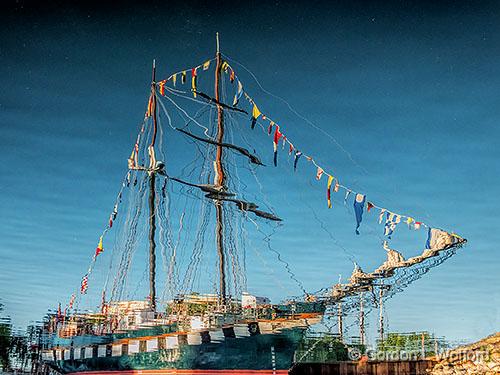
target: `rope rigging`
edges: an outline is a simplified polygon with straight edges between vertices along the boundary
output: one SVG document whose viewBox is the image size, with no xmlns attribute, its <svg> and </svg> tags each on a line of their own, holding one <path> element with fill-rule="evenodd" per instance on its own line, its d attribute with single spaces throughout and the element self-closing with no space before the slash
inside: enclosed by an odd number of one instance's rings
<svg viewBox="0 0 500 375">
<path fill-rule="evenodd" d="M 239 63 L 223 55 L 220 98 L 205 94 L 203 74 L 215 59 L 171 75 L 167 79 L 154 83 L 144 119 L 128 162 L 128 169 L 107 226 L 100 237 L 96 252 L 75 296 L 86 294 L 90 276 L 100 253 L 104 251 L 103 240 L 114 225 L 118 226 L 102 292 L 104 307 L 106 294 L 110 303 L 141 296 L 147 269 L 132 266 L 133 258 L 139 256 L 137 249 L 145 245 L 146 228 L 143 224 L 149 216 L 146 204 L 149 179 L 152 173 L 159 181 L 154 190 L 154 214 L 158 219 L 157 237 L 163 266 L 162 301 L 183 297 L 208 286 L 217 293 L 216 271 L 221 269 L 226 275 L 228 301 L 236 299 L 247 291 L 249 282 L 247 278 L 248 248 L 252 248 L 267 270 L 272 268 L 249 237 L 245 224 L 252 223 L 268 251 L 300 292 L 300 298 L 314 298 L 329 306 L 326 314 L 327 320 L 339 312 L 334 308 L 341 303 L 343 315 L 358 312 L 361 305 L 368 311 L 378 306 L 380 293 L 387 300 L 451 256 L 466 241 L 454 233 L 431 231 L 436 229 L 408 215 L 394 212 L 367 200 L 365 195 L 341 183 L 335 174 L 307 154 L 286 136 L 284 129 L 261 111 L 228 61 L 240 66 L 254 78 L 261 90 L 283 102 L 293 113 L 336 144 L 356 166 L 364 170 L 334 138 L 294 110 L 287 101 L 266 91 L 251 72 Z M 440 236 L 448 241 L 443 248 L 425 247 L 431 252 L 393 265 L 387 265 L 367 274 L 358 267 L 356 257 L 331 231 L 305 196 L 301 197 L 319 227 L 356 267 L 348 283 L 310 293 L 292 266 L 271 243 L 271 237 L 283 226 L 266 193 L 266 186 L 258 178 L 264 165 L 256 150 L 273 135 L 273 165 L 278 166 L 278 150 L 288 150 L 288 170 L 292 176 L 301 160 L 305 160 L 316 169 L 316 188 L 321 178 L 327 179 L 327 207 L 331 208 L 343 200 L 346 213 L 356 220 L 356 235 L 364 216 L 363 232 L 388 246 L 386 242 L 403 223 L 413 230 L 428 229 L 430 242 Z M 217 258 L 212 245 L 216 236 L 213 229 L 217 223 L 213 213 L 221 205 L 223 228 L 220 233 L 224 239 L 223 258 Z M 228 176 L 224 184 L 216 184 L 217 173 L 212 163 L 218 150 L 223 150 L 223 173 Z M 218 140 L 216 126 L 218 113 L 223 108 L 225 140 Z M 384 224 L 384 235 L 368 222 L 370 217 Z M 154 142 L 149 145 L 147 139 L 154 139 L 158 131 L 158 161 L 154 154 Z M 188 85 L 187 72 L 191 72 L 191 90 L 180 90 L 177 85 Z M 151 101 L 159 119 L 153 128 L 151 116 Z M 287 289 L 273 269 L 272 273 L 281 289 Z M 80 306 L 72 295 L 69 309 Z M 177 142 L 176 155 L 171 154 L 170 145 Z M 262 202 L 266 210 L 261 210 L 255 202 Z M 257 137 L 254 128 L 266 137 Z M 353 209 L 348 210 L 347 201 L 352 202 Z M 205 264 L 212 271 L 203 273 Z M 163 130 L 164 121 L 168 126 L 168 133 Z M 346 195 L 336 194 L 341 189 Z M 182 162 L 169 162 L 180 158 Z M 308 186 L 315 188 L 309 179 Z"/>
</svg>

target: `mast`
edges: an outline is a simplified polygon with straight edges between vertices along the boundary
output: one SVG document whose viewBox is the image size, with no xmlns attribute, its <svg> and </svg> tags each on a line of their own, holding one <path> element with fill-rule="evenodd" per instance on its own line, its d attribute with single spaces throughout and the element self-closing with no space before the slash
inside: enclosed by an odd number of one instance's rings
<svg viewBox="0 0 500 375">
<path fill-rule="evenodd" d="M 223 233 L 224 229 L 223 224 L 223 208 L 222 201 L 218 200 L 215 200 L 216 216 L 216 243 L 219 260 L 220 292 L 220 301 L 221 305 L 225 305 L 226 301 L 225 259 L 223 239 Z M 218 103 L 220 103 L 220 81 L 222 60 L 219 48 L 219 36 L 217 31 L 216 36 L 216 62 L 214 95 L 217 103 L 217 126 L 216 140 L 219 144 L 223 142 L 224 132 L 223 108 Z M 218 145 L 216 151 L 216 158 L 214 164 L 215 174 L 214 181 L 214 185 L 221 190 L 225 190 L 225 173 L 222 162 L 223 150 L 222 146 Z"/>
<path fill-rule="evenodd" d="M 156 181 L 155 162 L 154 148 L 157 131 L 157 100 L 155 86 L 155 73 L 156 67 L 153 59 L 152 78 L 151 90 L 152 100 L 153 128 L 152 137 L 148 152 L 150 157 L 149 182 L 149 197 L 148 201 L 149 205 L 149 268 L 150 294 L 150 301 L 152 310 L 156 312 L 156 283 L 155 279 L 156 265 L 156 258 L 155 251 L 156 247 L 155 238 L 156 225 L 155 214 L 155 185 Z"/>
</svg>

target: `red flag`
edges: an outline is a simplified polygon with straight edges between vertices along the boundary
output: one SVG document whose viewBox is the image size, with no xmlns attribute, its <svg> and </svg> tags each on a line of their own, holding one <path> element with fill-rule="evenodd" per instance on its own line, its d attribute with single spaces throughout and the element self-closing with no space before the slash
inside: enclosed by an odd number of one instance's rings
<svg viewBox="0 0 500 375">
<path fill-rule="evenodd" d="M 320 180 L 323 174 L 324 174 L 324 170 L 320 167 L 318 167 L 317 170 L 316 179 L 319 180 Z"/>
<path fill-rule="evenodd" d="M 153 94 L 151 94 L 149 98 L 148 105 L 147 109 L 146 116 L 149 117 L 152 115 L 153 111 Z"/>
<path fill-rule="evenodd" d="M 369 212 L 374 206 L 371 202 L 367 202 L 367 211 Z"/>
<path fill-rule="evenodd" d="M 81 294 L 86 294 L 88 287 L 88 275 L 86 275 L 82 278 L 81 287 Z"/>
<path fill-rule="evenodd" d="M 104 251 L 103 246 L 103 240 L 102 235 L 99 240 L 99 242 L 95 252 L 95 257 L 96 257 L 101 253 Z"/>
<path fill-rule="evenodd" d="M 280 131 L 279 128 L 279 126 L 276 126 L 275 132 L 274 135 L 274 142 L 277 147 L 277 145 L 280 139 L 283 135 Z"/>
<path fill-rule="evenodd" d="M 165 91 L 164 86 L 166 84 L 166 80 L 162 81 L 161 81 L 159 85 L 160 87 L 160 93 L 163 97 L 165 95 Z"/>
<path fill-rule="evenodd" d="M 274 166 L 277 166 L 277 149 L 278 143 L 280 139 L 283 135 L 279 130 L 279 126 L 277 124 L 275 127 L 275 130 L 273 142 L 274 154 L 274 158 L 273 163 L 274 161 Z"/>
</svg>

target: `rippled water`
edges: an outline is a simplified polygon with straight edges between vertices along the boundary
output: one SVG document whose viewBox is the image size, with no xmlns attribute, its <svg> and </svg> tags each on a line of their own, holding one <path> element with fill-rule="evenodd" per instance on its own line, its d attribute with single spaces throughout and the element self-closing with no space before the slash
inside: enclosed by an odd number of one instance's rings
<svg viewBox="0 0 500 375">
<path fill-rule="evenodd" d="M 180 4 L 168 9 L 140 7 L 96 9 L 12 7 L 2 13 L 0 64 L 3 88 L 0 97 L 0 144 L 3 157 L 0 166 L 0 300 L 13 325 L 21 329 L 68 302 L 70 296 L 79 286 L 116 198 L 149 93 L 151 59 L 157 58 L 159 77 L 196 65 L 214 55 L 214 31 L 221 32 L 222 51 L 251 70 L 265 89 L 285 99 L 302 117 L 290 110 L 285 102 L 265 93 L 244 68 L 236 65 L 256 101 L 302 149 L 335 173 L 344 182 L 378 204 L 465 236 L 470 243 L 445 263 L 387 302 L 385 308 L 387 331 L 429 331 L 452 340 L 474 340 L 498 330 L 499 283 L 496 244 L 498 239 L 497 222 L 499 112 L 497 103 L 499 35 L 496 7 L 476 6 L 406 8 L 283 5 L 278 3 L 254 7 L 234 4 L 217 10 L 198 5 Z M 245 137 L 267 166 L 258 171 L 261 189 L 248 172 L 242 172 L 242 183 L 248 184 L 249 194 L 273 208 L 284 220 L 283 225 L 263 227 L 266 234 L 273 232 L 271 250 L 256 227 L 247 222 L 247 281 L 250 292 L 270 297 L 274 301 L 303 293 L 272 249 L 278 251 L 307 291 L 317 291 L 351 275 L 353 258 L 366 270 L 376 268 L 386 257 L 381 245 L 383 227 L 366 212 L 360 236 L 355 236 L 351 206 L 344 207 L 342 196 L 334 196 L 334 209 L 326 209 L 325 180 L 315 181 L 316 170 L 302 158 L 298 172 L 293 173 L 292 161 L 281 150 L 279 168 L 272 167 L 272 140 L 261 133 L 251 133 L 246 119 L 232 134 Z M 164 123 L 163 141 L 169 167 L 180 170 L 193 153 L 191 144 L 180 142 Z M 130 296 L 143 299 L 148 292 L 143 272 L 148 265 L 145 245 L 134 260 L 138 266 Z M 409 257 L 420 252 L 425 242 L 425 233 L 417 233 L 409 248 L 397 248 Z M 85 306 L 96 308 L 102 296 L 91 283 Z M 107 250 L 96 273 L 103 282 L 112 256 Z M 369 340 L 375 340 L 378 315 L 370 316 Z M 399 227 L 401 246 L 406 243 L 407 230 Z M 215 269 L 205 265 L 200 274 L 210 275 Z"/>
</svg>

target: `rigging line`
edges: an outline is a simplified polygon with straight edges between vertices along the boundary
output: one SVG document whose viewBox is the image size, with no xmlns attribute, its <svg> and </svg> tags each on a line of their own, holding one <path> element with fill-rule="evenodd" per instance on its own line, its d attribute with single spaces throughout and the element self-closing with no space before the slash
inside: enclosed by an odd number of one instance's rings
<svg viewBox="0 0 500 375">
<path fill-rule="evenodd" d="M 166 98 L 168 100 L 180 111 L 188 118 L 193 122 L 203 129 L 204 129 L 204 133 L 206 136 L 210 138 L 209 134 L 208 136 L 209 129 L 206 127 L 202 125 L 192 117 L 181 107 L 177 104 L 174 100 L 167 96 L 164 96 L 164 98 Z M 205 105 L 209 106 L 208 104 Z M 163 104 L 162 107 L 164 108 Z M 160 102 L 161 104 L 161 99 Z"/>
<path fill-rule="evenodd" d="M 116 198 L 115 199 L 115 209 L 119 205 L 124 188 L 124 181 L 125 181 L 127 177 L 128 171 L 127 172 L 122 180 L 122 185 Z M 97 258 L 94 254 L 94 256 L 88 269 L 87 274 L 88 276 L 91 273 L 94 267 Z M 110 229 L 109 224 L 103 232 L 102 231 L 101 237 L 104 237 L 108 232 L 111 228 Z M 108 273 L 105 280 L 104 291 L 107 287 L 107 285 L 109 278 L 109 271 Z M 113 257 L 111 255 L 110 262 L 110 267 L 109 265 L 110 269 L 112 264 L 112 259 Z M 113 247 L 112 254 L 114 254 L 114 249 Z"/>
<path fill-rule="evenodd" d="M 165 193 L 167 184 L 167 179 L 164 179 L 161 190 L 161 194 L 166 198 L 162 200 L 158 198 L 158 205 L 160 221 L 160 242 L 162 249 L 163 266 L 166 274 L 168 270 L 168 277 L 166 281 L 166 286 L 162 294 L 162 298 L 164 299 L 167 287 L 172 291 L 172 279 L 170 278 L 171 272 L 170 273 L 171 266 L 170 262 L 167 267 L 168 260 L 167 259 L 166 248 L 168 248 L 172 254 L 175 251 L 173 242 L 172 228 L 170 224 L 170 219 L 172 215 L 170 208 L 170 194 Z M 168 223 L 164 228 L 163 222 Z"/>
<path fill-rule="evenodd" d="M 236 233 L 234 237 L 234 242 L 236 254 L 239 256 L 238 249 L 241 249 L 242 257 L 242 264 L 240 264 L 240 260 L 238 259 L 240 289 L 246 290 L 246 255 L 244 239 L 243 240 L 242 233 L 244 232 L 245 222 L 243 215 L 234 215 L 234 211 L 231 211 L 233 219 L 237 221 L 236 229 Z M 231 181 L 235 189 L 235 191 L 239 191 L 243 198 L 244 199 L 247 186 L 239 177 L 239 170 L 235 167 L 235 172 Z M 231 142 L 235 142 L 234 132 L 232 126 L 228 126 L 228 135 Z M 234 125 L 234 121 L 233 116 L 230 115 L 227 120 L 228 124 Z M 223 100 L 225 96 L 223 93 Z"/>
<path fill-rule="evenodd" d="M 373 202 L 369 202 L 372 203 L 374 208 L 376 208 L 380 210 L 384 209 L 386 211 L 399 215 L 402 219 L 407 218 L 413 218 L 408 215 L 400 214 L 377 205 L 373 204 Z M 353 190 L 350 188 L 344 185 L 339 183 L 339 188 L 340 188 L 350 193 L 357 193 L 357 191 Z M 313 158 L 304 154 L 304 156 L 308 157 L 308 161 L 318 168 L 320 168 L 320 167 Z M 323 170 L 324 174 L 327 176 L 335 178 L 338 183 L 339 179 L 332 174 L 325 170 Z M 425 227 L 433 227 L 421 221 L 421 225 Z M 292 144 L 290 140 L 286 139 L 286 143 Z M 262 125 L 258 122 L 256 122 L 260 125 L 261 129 L 264 129 Z M 429 218 L 431 216 L 426 213 L 426 214 Z M 357 182 L 354 182 L 354 185 L 357 185 Z M 275 126 L 277 125 L 272 125 Z"/>
<path fill-rule="evenodd" d="M 246 277 L 246 255 L 244 241 L 242 237 L 245 222 L 243 215 L 234 215 L 234 211 L 226 207 L 232 218 L 227 217 L 228 224 L 225 226 L 229 228 L 229 233 L 236 233 L 233 237 L 231 245 L 235 247 L 233 249 L 235 256 L 236 264 L 238 268 L 238 283 L 235 278 L 235 285 L 238 284 L 238 290 L 234 295 L 239 295 L 244 289 L 245 291 L 247 286 Z M 239 173 L 238 168 L 236 168 L 230 182 L 231 186 L 230 190 L 239 191 L 243 198 L 245 197 L 244 191 L 246 190 L 247 186 L 239 177 Z M 231 143 L 236 143 L 232 126 L 227 126 L 226 129 L 228 130 L 227 135 Z M 234 120 L 232 114 L 228 112 L 228 115 L 226 124 L 230 125 L 234 125 Z M 243 264 L 240 264 L 238 249 L 240 249 L 243 256 Z M 222 92 L 222 100 L 227 100 L 224 89 Z M 235 220 L 237 223 L 234 229 L 231 224 Z"/>
<path fill-rule="evenodd" d="M 230 164 L 234 166 L 234 173 L 233 177 L 229 182 L 231 183 L 230 190 L 239 191 L 244 198 L 244 191 L 246 191 L 247 185 L 240 180 L 239 175 L 239 171 L 236 167 L 237 164 Z M 235 144 L 236 141 L 232 127 L 228 125 L 233 125 L 233 120 L 232 116 L 228 116 L 225 120 L 227 125 L 227 135 L 230 143 Z M 242 187 L 243 184 L 243 189 Z"/>
<path fill-rule="evenodd" d="M 268 235 L 259 228 L 255 221 L 248 217 L 256 226 L 258 232 L 264 235 L 263 239 L 267 244 L 267 249 L 276 254 L 278 261 L 284 265 L 287 272 L 292 280 L 296 282 L 296 283 L 304 294 L 304 296 L 308 294 L 303 285 L 301 281 L 298 280 L 295 274 L 291 269 L 289 263 L 282 259 L 280 253 L 272 247 L 270 243 L 271 241 L 271 236 L 276 233 L 276 227 L 272 226 L 272 233 Z"/>
<path fill-rule="evenodd" d="M 173 296 L 175 290 L 176 290 L 178 282 L 176 279 L 175 271 L 176 257 L 177 248 L 180 242 L 182 230 L 183 230 L 185 212 L 183 212 L 179 220 L 179 230 L 178 230 L 176 243 L 174 245 L 173 251 L 170 262 L 169 275 L 169 279 L 171 276 L 174 280 L 174 286 L 171 292 L 172 296 Z"/>
<path fill-rule="evenodd" d="M 346 190 L 350 192 L 354 192 L 354 191 L 347 187 L 343 185 L 341 185 L 339 186 Z M 315 166 L 319 168 L 319 165 L 313 160 L 315 159 L 310 158 L 310 162 L 311 160 Z M 288 143 L 291 145 L 291 143 L 288 139 L 287 142 Z M 428 216 L 430 216 L 427 213 L 425 214 Z M 326 134 L 328 135 L 329 134 L 325 132 L 325 134 Z M 403 215 L 401 216 L 408 217 L 404 215 Z M 268 93 L 271 95 L 274 95 L 270 93 Z M 278 98 L 281 100 L 284 100 L 280 98 Z M 327 172 L 326 174 L 330 176 Z M 268 116 L 268 120 L 270 120 L 269 118 Z M 253 75 L 250 71 L 249 73 L 251 73 Z M 377 208 L 379 208 L 378 206 Z M 255 79 L 255 76 L 254 77 Z M 260 83 L 259 84 L 260 86 Z"/>
<path fill-rule="evenodd" d="M 293 294 L 292 293 L 291 291 L 286 289 L 282 282 L 281 278 L 279 278 L 266 260 L 258 250 L 256 246 L 253 245 L 253 241 L 248 237 L 249 244 L 252 249 L 262 263 L 264 267 L 275 280 L 278 286 L 285 292 L 289 294 Z M 256 228 L 258 229 L 259 227 L 258 223 L 252 219 L 249 215 L 245 214 L 245 218 L 246 218 L 253 223 Z"/>
<path fill-rule="evenodd" d="M 221 55 L 226 58 L 230 60 L 240 66 L 250 74 L 253 78 L 261 90 L 267 94 L 279 100 L 287 106 L 291 112 L 301 119 L 307 122 L 311 126 L 315 129 L 319 131 L 332 140 L 339 149 L 346 154 L 353 164 L 365 172 L 365 174 L 370 174 L 367 170 L 354 160 L 352 154 L 345 149 L 334 137 L 327 132 L 316 125 L 311 121 L 307 118 L 303 116 L 299 113 L 284 99 L 266 90 L 261 84 L 253 72 L 250 71 L 246 66 L 224 54 Z"/>
<path fill-rule="evenodd" d="M 207 104 L 205 104 L 205 105 L 198 110 L 197 110 L 193 116 L 194 118 L 198 118 L 200 117 L 210 110 L 210 112 L 211 114 L 214 107 L 213 107 Z M 184 127 L 188 127 L 188 125 L 192 122 L 190 121 L 185 121 L 183 118 L 184 123 Z M 174 130 L 178 130 L 178 128 L 173 126 L 171 126 Z M 210 137 L 210 139 L 213 139 L 213 137 Z"/>
<path fill-rule="evenodd" d="M 169 225 L 164 226 L 163 221 L 167 222 L 169 215 L 167 216 L 165 207 L 162 200 L 160 200 L 158 209 L 159 225 L 159 243 L 161 251 L 163 269 L 165 273 L 167 270 L 167 261 L 166 248 L 168 248 L 168 237 Z M 162 184 L 165 185 L 166 181 Z M 163 185 L 162 188 L 163 191 Z"/>
<path fill-rule="evenodd" d="M 255 168 L 245 168 L 250 171 L 259 187 L 259 190 L 261 194 L 264 198 L 264 204 L 268 210 L 275 214 L 275 212 L 274 208 L 271 204 L 267 197 L 267 196 L 263 191 L 263 187 L 258 178 L 256 172 Z M 255 153 L 255 149 L 248 141 L 243 132 L 241 132 L 241 136 L 244 142 L 250 147 L 254 149 L 254 153 Z M 228 115 L 231 121 L 236 122 L 237 122 L 233 117 L 232 113 L 228 113 Z M 258 121 L 257 122 L 257 123 L 261 128 L 264 133 L 266 131 L 265 130 L 262 124 Z"/>
<path fill-rule="evenodd" d="M 172 229 L 170 223 L 170 218 L 172 217 L 169 204 L 170 202 L 168 194 L 164 193 L 166 189 L 167 180 L 165 179 L 161 188 L 160 192 L 162 195 L 164 194 L 165 199 L 160 199 L 160 195 L 158 193 L 157 202 L 158 211 L 160 232 L 159 235 L 159 241 L 160 245 L 163 264 L 164 272 L 166 273 L 169 267 L 167 267 L 167 257 L 166 250 L 167 248 L 173 251 L 173 242 Z M 165 289 L 162 297 L 163 298 L 165 294 Z"/>
<path fill-rule="evenodd" d="M 121 293 L 122 297 L 126 292 L 129 296 L 130 295 L 129 284 L 129 273 L 132 262 L 133 256 L 136 250 L 137 246 L 137 242 L 144 239 L 148 228 L 144 227 L 143 228 L 139 233 L 135 244 L 130 254 L 127 265 L 125 277 L 124 278 L 123 289 Z"/>
<path fill-rule="evenodd" d="M 382 243 L 385 239 L 378 234 L 379 232 L 376 227 L 372 226 L 369 222 L 363 221 L 363 226 L 368 229 L 367 234 L 377 238 Z M 343 203 L 339 203 L 339 200 L 333 198 L 337 195 L 333 195 L 331 199 L 336 202 L 336 206 L 343 206 L 345 211 L 349 217 L 354 218 L 354 214 L 352 209 L 352 205 L 347 206 Z M 306 203 L 313 213 L 316 218 L 317 216 L 316 211 L 307 203 Z M 315 189 L 313 183 L 309 180 L 307 184 L 312 188 Z M 330 236 L 333 240 L 331 233 L 327 232 Z M 301 191 L 301 195 L 303 198 L 303 194 Z M 318 222 L 320 220 L 318 216 Z M 306 198 L 304 201 L 307 202 Z"/>
<path fill-rule="evenodd" d="M 190 256 L 190 261 L 188 265 L 181 284 L 181 291 L 186 292 L 191 285 L 191 281 L 192 275 L 194 271 L 193 268 L 197 269 L 196 268 L 197 259 L 198 255 L 198 249 L 203 247 L 203 239 L 207 228 L 209 223 L 210 206 L 202 203 L 200 210 L 200 214 L 197 225 L 195 242 L 193 251 Z"/>
<path fill-rule="evenodd" d="M 355 264 L 357 263 L 354 257 L 345 247 L 341 245 L 338 241 L 328 229 L 325 225 L 323 221 L 317 216 L 316 212 L 312 207 L 312 206 L 307 203 L 306 204 L 313 214 L 315 220 L 319 223 L 321 228 L 325 231 L 336 246 L 342 249 L 342 250 L 352 263 Z M 307 202 L 307 199 L 303 201 Z"/>
<path fill-rule="evenodd" d="M 187 136 L 199 141 L 235 150 L 236 151 L 249 159 L 251 163 L 259 165 L 264 165 L 257 156 L 252 154 L 247 150 L 241 147 L 234 145 L 235 144 L 217 142 L 211 139 L 205 139 L 197 136 L 183 129 L 175 128 L 175 130 L 179 131 Z"/>
<path fill-rule="evenodd" d="M 164 132 L 161 117 L 158 112 L 157 120 L 159 135 L 159 153 L 160 157 L 163 162 L 166 162 L 166 154 L 163 146 L 164 142 Z"/>
<path fill-rule="evenodd" d="M 248 116 L 248 112 L 242 109 L 235 107 L 234 107 L 223 102 L 219 101 L 200 91 L 193 91 L 195 92 L 201 97 L 207 100 L 207 103 L 212 105 L 219 106 L 220 106 L 229 110 L 237 112 L 247 114 Z"/>
<path fill-rule="evenodd" d="M 142 206 L 140 203 L 145 194 L 146 178 L 143 178 L 139 188 L 139 199 L 131 200 L 130 204 L 135 206 L 133 217 L 130 217 L 132 213 L 132 209 L 130 212 L 127 219 L 128 223 L 126 232 L 127 234 L 124 245 L 124 249 L 120 263 L 119 273 L 117 278 L 115 278 L 115 282 L 112 291 L 112 296 L 118 295 L 119 299 L 122 295 L 126 276 L 129 269 L 133 251 L 137 242 L 137 226 L 142 210 Z"/>
<path fill-rule="evenodd" d="M 250 171 L 259 187 L 259 191 L 264 199 L 264 204 L 268 210 L 274 214 L 275 212 L 274 208 L 268 199 L 266 194 L 264 193 L 262 184 L 258 178 L 256 172 L 256 168 L 254 168 L 250 165 L 244 165 L 240 168 Z M 255 149 L 253 146 L 244 135 L 243 133 L 240 133 L 242 140 L 251 148 L 255 151 Z M 257 120 L 257 125 L 261 126 L 262 131 L 265 132 L 265 130 L 261 123 Z M 256 194 L 252 194 L 253 200 L 258 200 L 258 196 Z M 231 120 L 236 122 L 230 114 Z M 245 183 L 245 187 L 247 186 Z"/>
<path fill-rule="evenodd" d="M 172 120 L 165 106 L 161 100 L 158 100 L 168 120 L 168 122 L 169 126 L 173 129 L 175 129 L 175 128 L 172 124 Z"/>
<path fill-rule="evenodd" d="M 198 70 L 196 69 L 202 68 L 205 63 L 210 62 L 210 63 L 215 60 L 217 59 L 215 57 L 204 61 L 203 63 L 191 68 L 186 69 L 173 73 L 165 79 L 161 80 L 156 82 L 156 85 L 159 85 L 160 82 L 167 82 L 175 76 L 179 74 L 186 73 L 194 69 Z"/>
<path fill-rule="evenodd" d="M 243 271 L 242 275 L 243 281 L 242 279 L 243 288 L 246 292 L 247 288 L 247 260 L 246 241 L 245 241 L 248 237 L 248 233 L 245 226 L 243 220 L 242 223 L 241 228 L 239 234 L 242 251 L 243 257 L 242 261 L 243 263 Z"/>
<path fill-rule="evenodd" d="M 166 89 L 172 93 L 176 93 L 180 95 L 182 94 L 191 95 L 192 95 L 192 92 L 190 91 L 185 91 L 169 87 Z M 187 99 L 187 96 L 186 97 Z"/>
<path fill-rule="evenodd" d="M 129 291 L 127 299 L 132 299 L 136 296 L 138 292 L 140 287 L 144 281 L 146 277 L 148 271 L 148 267 L 146 267 L 142 275 L 140 280 L 137 284 L 135 289 L 134 292 L 130 293 Z"/>
<path fill-rule="evenodd" d="M 180 190 L 179 194 L 185 198 L 182 210 L 182 215 L 186 215 L 184 214 L 189 211 L 191 212 L 187 214 L 188 221 L 187 225 L 189 228 L 196 215 L 194 215 L 194 205 L 190 205 L 191 201 L 191 195 L 193 195 L 192 191 L 188 190 L 189 194 L 184 191 L 184 186 Z M 175 245 L 176 249 L 178 254 L 182 254 L 188 245 L 188 241 L 186 240 L 180 244 L 180 248 L 178 252 L 177 249 L 179 246 L 179 242 Z M 175 273 L 176 282 L 178 291 L 179 289 L 180 282 L 178 273 L 173 272 Z M 179 265 L 179 271 L 184 266 L 184 262 L 182 258 L 182 264 Z M 174 185 L 172 185 L 172 189 L 174 189 Z M 179 236 L 182 234 L 179 232 Z"/>
<path fill-rule="evenodd" d="M 285 100 L 263 89 L 259 82 L 256 80 L 259 85 L 263 91 L 283 101 Z M 358 164 L 352 159 L 350 160 L 356 165 L 366 172 L 366 175 L 370 173 L 363 167 Z M 245 67 L 237 61 L 233 60 L 235 62 L 241 66 L 249 72 L 256 79 L 252 72 L 251 72 Z M 424 214 L 430 219 L 431 219 L 431 215 L 424 209 Z M 340 186 L 346 190 L 353 192 L 352 190 L 342 185 Z M 332 136 L 330 135 L 321 129 L 318 130 L 320 130 L 325 134 L 330 137 Z M 310 125 L 315 126 L 313 123 L 306 119 L 302 117 L 304 120 L 309 121 Z M 423 206 L 417 203 L 417 205 L 421 208 L 423 208 Z M 292 109 L 289 104 L 285 101 L 285 103 L 290 107 L 288 108 Z M 425 226 L 429 227 L 427 224 L 421 223 Z M 301 117 L 296 111 L 295 113 L 300 117 Z M 350 155 L 345 149 L 344 151 L 349 155 Z M 408 217 L 410 216 L 403 215 L 401 216 Z M 290 144 L 291 144 L 289 140 L 286 141 Z M 339 143 L 338 146 L 342 147 Z M 314 164 L 317 166 L 316 162 Z M 392 191 L 395 192 L 395 190 Z"/>
<path fill-rule="evenodd" d="M 234 284 L 234 289 L 235 295 L 239 295 L 241 291 L 240 278 L 241 270 L 239 262 L 236 240 L 235 236 L 233 235 L 236 231 L 232 223 L 236 221 L 234 211 L 228 207 L 224 207 L 225 219 L 225 225 L 230 236 L 228 243 L 228 252 L 231 259 L 231 268 Z"/>
<path fill-rule="evenodd" d="M 180 98 L 192 101 L 196 103 L 201 104 L 207 106 L 213 107 L 209 102 L 203 101 L 199 99 L 194 99 L 196 98 L 191 97 L 191 95 L 186 95 L 186 96 L 178 94 L 178 93 L 167 88 L 167 92 L 168 91 L 172 94 Z M 167 95 L 163 96 L 166 97 L 166 96 Z"/>
<path fill-rule="evenodd" d="M 131 198 L 129 202 L 129 208 L 127 216 L 125 222 L 125 228 L 132 228 L 132 226 L 134 226 L 135 215 L 137 215 L 138 206 L 135 197 L 131 195 Z M 122 233 L 127 233 L 124 238 L 125 239 L 123 245 L 124 250 L 125 250 L 122 254 L 122 258 L 119 265 L 119 271 L 123 271 L 122 270 L 124 259 L 125 256 L 126 258 L 126 252 L 128 248 L 127 245 L 128 237 L 129 231 L 124 231 L 122 228 Z M 131 216 L 134 215 L 134 218 Z"/>
</svg>

